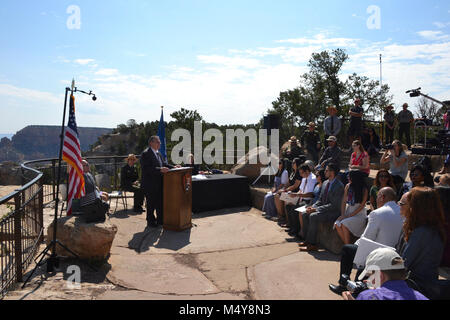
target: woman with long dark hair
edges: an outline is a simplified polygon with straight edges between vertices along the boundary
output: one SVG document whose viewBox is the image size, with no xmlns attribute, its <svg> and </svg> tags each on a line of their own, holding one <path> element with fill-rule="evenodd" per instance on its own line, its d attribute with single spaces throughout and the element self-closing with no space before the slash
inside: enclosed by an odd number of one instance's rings
<svg viewBox="0 0 450 320">
<path fill-rule="evenodd" d="M 369 196 L 371 208 L 372 211 L 377 209 L 377 200 L 376 202 L 378 191 L 386 187 L 390 187 L 396 190 L 393 179 L 389 172 L 385 169 L 380 169 L 377 174 L 375 178 L 374 183 L 369 192 Z"/>
<path fill-rule="evenodd" d="M 267 193 L 264 199 L 264 202 L 262 210 L 265 213 L 262 215 L 268 218 L 277 216 L 277 211 L 274 198 L 276 193 L 280 190 L 288 186 L 289 182 L 289 176 L 287 168 L 288 168 L 289 164 L 288 165 L 289 159 L 283 159 L 279 161 L 279 167 L 274 179 L 274 185 L 271 191 Z"/>
<path fill-rule="evenodd" d="M 426 169 L 421 165 L 416 165 L 411 169 L 410 173 L 410 176 L 411 182 L 408 182 L 404 183 L 399 193 L 399 198 L 404 194 L 411 190 L 412 188 L 419 187 L 428 187 L 433 188 L 434 186 L 434 182 L 432 177 L 428 170 Z"/>
<path fill-rule="evenodd" d="M 431 299 L 438 297 L 440 293 L 438 278 L 440 274 L 438 270 L 440 265 L 446 239 L 445 226 L 445 220 L 441 200 L 438 192 L 432 188 L 426 187 L 416 187 L 407 193 L 398 204 L 402 207 L 401 214 L 405 216 L 405 220 L 403 228 L 404 244 L 399 248 L 399 252 L 405 262 L 405 266 L 410 272 L 409 279 L 413 281 L 424 295 Z"/>
<path fill-rule="evenodd" d="M 408 157 L 405 152 L 403 144 L 398 140 L 394 140 L 392 144 L 393 149 L 389 150 L 386 150 L 381 159 L 380 158 L 380 163 L 383 164 L 389 163 L 390 167 L 389 169 L 390 173 L 393 177 L 395 185 L 397 190 L 401 189 L 403 183 L 404 183 L 408 173 Z"/>
<path fill-rule="evenodd" d="M 359 140 L 355 140 L 352 144 L 353 152 L 351 156 L 349 166 L 349 170 L 356 170 L 360 171 L 364 174 L 367 178 L 370 172 L 370 158 L 368 154 Z"/>
<path fill-rule="evenodd" d="M 365 182 L 365 177 L 363 173 L 357 170 L 353 170 L 349 172 L 349 182 L 346 186 L 344 192 L 341 209 L 341 215 L 334 224 L 339 236 L 344 243 L 345 244 L 351 244 L 351 234 L 359 238 L 364 231 L 366 223 L 367 215 L 365 205 L 368 198 L 368 191 Z"/>
<path fill-rule="evenodd" d="M 302 160 L 299 158 L 295 158 L 292 162 L 292 171 L 289 177 L 289 184 L 284 188 L 279 189 L 275 195 L 274 199 L 275 201 L 275 205 L 277 210 L 278 218 L 273 217 L 272 220 L 278 220 L 278 223 L 281 224 L 286 223 L 287 219 L 286 218 L 286 214 L 285 203 L 280 198 L 282 193 L 291 191 L 293 193 L 298 192 L 300 184 L 302 179 L 298 170 L 302 164 Z"/>
</svg>

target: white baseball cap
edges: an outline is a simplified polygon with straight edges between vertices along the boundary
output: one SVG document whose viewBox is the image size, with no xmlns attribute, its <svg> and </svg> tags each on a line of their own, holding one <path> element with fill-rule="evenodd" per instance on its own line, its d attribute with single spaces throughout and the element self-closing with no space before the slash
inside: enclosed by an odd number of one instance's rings
<svg viewBox="0 0 450 320">
<path fill-rule="evenodd" d="M 404 261 L 396 251 L 392 249 L 388 248 L 379 248 L 372 251 L 368 256 L 366 260 L 366 266 L 364 270 L 358 278 L 360 281 L 366 276 L 367 272 L 372 271 L 379 270 L 383 271 L 384 270 L 396 270 L 405 269 Z"/>
</svg>

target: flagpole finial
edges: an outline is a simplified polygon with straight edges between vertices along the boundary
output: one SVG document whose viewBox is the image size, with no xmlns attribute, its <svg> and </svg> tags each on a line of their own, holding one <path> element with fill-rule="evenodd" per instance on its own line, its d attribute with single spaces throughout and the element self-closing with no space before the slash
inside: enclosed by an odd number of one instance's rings
<svg viewBox="0 0 450 320">
<path fill-rule="evenodd" d="M 165 106 L 161 106 L 161 109 L 165 108 L 163 107 Z"/>
</svg>

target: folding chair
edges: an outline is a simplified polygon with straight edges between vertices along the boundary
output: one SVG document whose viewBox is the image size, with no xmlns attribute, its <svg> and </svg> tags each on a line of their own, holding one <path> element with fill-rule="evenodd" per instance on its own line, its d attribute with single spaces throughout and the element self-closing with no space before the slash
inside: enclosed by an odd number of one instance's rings
<svg viewBox="0 0 450 320">
<path fill-rule="evenodd" d="M 111 201 L 111 200 L 115 199 L 116 201 L 114 210 L 114 214 L 116 212 L 119 199 L 123 200 L 122 201 L 122 203 L 126 211 L 128 210 L 127 203 L 127 198 L 126 200 L 127 194 L 126 196 L 126 191 L 120 190 L 116 190 L 118 191 L 113 191 L 109 194 L 108 195 L 108 201 L 110 205 Z"/>
</svg>

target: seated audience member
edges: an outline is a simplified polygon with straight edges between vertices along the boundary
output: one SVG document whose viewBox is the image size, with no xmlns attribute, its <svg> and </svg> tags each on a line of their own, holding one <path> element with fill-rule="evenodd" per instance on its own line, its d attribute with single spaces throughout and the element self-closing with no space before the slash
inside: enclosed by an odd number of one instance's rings
<svg viewBox="0 0 450 320">
<path fill-rule="evenodd" d="M 445 219 L 446 239 L 446 243 L 444 247 L 444 252 L 442 257 L 441 266 L 445 267 L 450 268 L 450 186 L 437 186 L 435 189 L 438 191 L 442 204 Z"/>
<path fill-rule="evenodd" d="M 316 176 L 317 182 L 313 192 L 314 194 L 314 198 L 312 202 L 313 204 L 317 202 L 319 198 L 322 188 L 323 184 L 327 179 L 325 175 L 325 171 L 324 169 L 320 169 L 316 172 Z"/>
<path fill-rule="evenodd" d="M 424 186 L 433 188 L 434 184 L 433 179 L 429 172 L 421 165 L 416 165 L 411 169 L 410 174 L 410 176 L 411 182 L 407 182 L 403 184 L 402 188 L 400 190 L 399 195 L 400 197 L 404 194 L 408 192 L 413 188 L 416 187 L 420 187 Z"/>
<path fill-rule="evenodd" d="M 390 187 L 384 187 L 378 192 L 376 201 L 378 209 L 371 212 L 368 217 L 368 223 L 361 237 L 365 238 L 384 245 L 394 247 L 397 243 L 401 235 L 404 218 L 400 214 L 400 208 L 395 201 L 397 198 L 396 192 Z M 359 244 L 359 240 L 354 244 L 344 245 L 342 249 L 340 268 L 340 277 L 338 285 L 329 284 L 329 287 L 331 291 L 339 295 L 346 290 L 345 285 L 345 276 L 350 277 L 354 260 Z M 355 278 L 357 278 L 362 270 L 359 270 Z"/>
<path fill-rule="evenodd" d="M 447 154 L 446 161 L 445 159 L 443 167 L 442 170 L 438 173 L 441 174 L 445 174 L 450 173 L 450 153 L 448 156 Z"/>
<path fill-rule="evenodd" d="M 367 148 L 365 147 L 369 155 L 372 156 L 378 155 L 379 152 L 381 148 L 381 144 L 380 139 L 374 128 L 373 129 L 372 127 L 368 129 L 368 143 Z"/>
<path fill-rule="evenodd" d="M 295 158 L 292 163 L 292 171 L 289 177 L 289 182 L 288 186 L 277 191 L 274 198 L 277 211 L 278 218 L 272 218 L 272 220 L 277 221 L 281 225 L 287 222 L 285 210 L 285 206 L 284 201 L 280 200 L 282 193 L 293 192 L 297 192 L 299 188 L 302 179 L 298 170 L 302 163 L 300 158 Z"/>
<path fill-rule="evenodd" d="M 314 189 L 317 180 L 315 175 L 311 171 L 311 169 L 308 165 L 304 164 L 299 168 L 299 170 L 302 180 L 298 192 L 289 194 L 293 198 L 298 198 L 298 205 L 286 205 L 286 209 L 288 221 L 289 229 L 289 235 L 293 236 L 298 238 L 298 233 L 300 229 L 300 225 L 298 212 L 294 210 L 300 206 L 311 205 L 314 198 Z"/>
<path fill-rule="evenodd" d="M 317 234 L 319 223 L 329 221 L 335 221 L 340 214 L 340 207 L 344 191 L 344 186 L 340 180 L 336 179 L 337 174 L 340 170 L 333 164 L 329 164 L 326 169 L 325 174 L 328 179 L 323 185 L 321 193 L 317 202 L 311 206 L 307 207 L 305 213 L 302 213 L 300 222 L 301 224 L 301 234 L 305 241 L 299 245 L 301 251 L 317 251 L 318 249 L 316 241 L 317 239 Z"/>
<path fill-rule="evenodd" d="M 187 162 L 184 164 L 188 167 L 191 167 L 192 169 L 192 176 L 194 176 L 202 173 L 200 171 L 200 166 L 199 164 L 195 164 L 195 159 L 193 154 L 189 154 L 187 158 Z"/>
<path fill-rule="evenodd" d="M 385 187 L 390 187 L 396 190 L 396 188 L 392 177 L 386 169 L 380 169 L 377 174 L 375 178 L 374 183 L 369 192 L 369 195 L 371 210 L 373 210 L 377 209 L 377 201 L 376 201 L 379 190 Z"/>
<path fill-rule="evenodd" d="M 279 162 L 279 167 L 274 179 L 274 185 L 271 191 L 267 193 L 264 199 L 264 202 L 262 210 L 265 213 L 262 215 L 269 217 L 277 217 L 277 210 L 276 210 L 274 197 L 277 192 L 281 189 L 288 187 L 289 183 L 289 174 L 287 169 L 288 165 L 288 159 L 284 159 Z"/>
<path fill-rule="evenodd" d="M 439 180 L 438 185 L 441 186 L 445 186 L 450 187 L 450 174 L 446 174 L 444 175 L 439 177 Z"/>
<path fill-rule="evenodd" d="M 319 161 L 319 163 L 316 169 L 325 169 L 327 165 L 332 163 L 336 165 L 339 169 L 340 170 L 342 150 L 338 147 L 337 142 L 337 138 L 334 136 L 329 136 L 326 141 L 327 141 L 328 145 Z"/>
<path fill-rule="evenodd" d="M 289 141 L 289 145 L 286 149 L 282 151 L 282 157 L 285 158 L 289 159 L 291 161 L 296 158 L 299 158 L 303 153 L 296 137 L 294 136 L 292 136 Z"/>
<path fill-rule="evenodd" d="M 402 186 L 405 181 L 406 177 L 408 173 L 408 157 L 404 150 L 403 144 L 398 140 L 394 140 L 392 144 L 392 150 L 386 150 L 380 160 L 381 164 L 389 163 L 390 165 L 389 171 L 393 178 L 397 190 L 401 189 Z"/>
<path fill-rule="evenodd" d="M 334 226 L 344 244 L 352 244 L 351 235 L 355 236 L 359 238 L 363 232 L 366 226 L 367 213 L 365 207 L 368 197 L 368 192 L 363 174 L 359 171 L 353 170 L 349 172 L 349 182 L 345 188 L 341 206 L 341 215 L 335 222 Z"/>
<path fill-rule="evenodd" d="M 331 136 L 337 137 L 340 131 L 342 126 L 340 118 L 337 115 L 338 111 L 336 107 L 334 106 L 330 106 L 330 107 L 326 109 L 329 114 L 329 116 L 325 118 L 324 124 L 325 140 L 328 141 L 328 138 Z"/>
<path fill-rule="evenodd" d="M 435 299 L 440 295 L 439 270 L 443 254 L 445 237 L 445 220 L 442 205 L 438 191 L 428 187 L 415 187 L 401 198 L 399 204 L 401 207 L 401 213 L 405 218 L 403 229 L 403 236 L 396 248 L 399 253 L 404 260 L 409 273 L 408 280 L 423 294 L 430 299 Z"/>
<path fill-rule="evenodd" d="M 349 166 L 349 170 L 358 170 L 365 174 L 365 178 L 366 176 L 367 178 L 370 173 L 370 160 L 369 156 L 362 145 L 358 140 L 355 140 L 352 145 L 353 151 L 352 155 L 351 156 Z"/>
<path fill-rule="evenodd" d="M 135 164 L 138 158 L 134 154 L 130 154 L 125 161 L 128 163 L 121 168 L 120 181 L 120 189 L 123 191 L 134 192 L 134 201 L 133 212 L 144 212 L 142 207 L 144 199 L 144 192 L 140 189 L 138 180 L 139 176 Z"/>
<path fill-rule="evenodd" d="M 301 144 L 302 146 L 306 151 L 309 157 L 309 160 L 311 160 L 316 164 L 319 158 L 319 152 L 321 148 L 321 144 L 320 137 L 318 132 L 315 128 L 315 123 L 311 122 L 308 125 L 308 129 L 305 131 L 301 137 Z"/>
<path fill-rule="evenodd" d="M 356 298 L 356 300 L 428 300 L 423 294 L 409 287 L 406 281 L 407 273 L 403 259 L 394 250 L 387 248 L 378 248 L 370 253 L 366 260 L 366 266 L 359 278 L 361 281 L 364 277 L 369 276 L 368 285 L 374 288 L 360 292 Z M 355 300 L 354 296 L 349 291 L 345 291 L 342 295 L 344 300 Z"/>
<path fill-rule="evenodd" d="M 84 173 L 85 187 L 85 196 L 80 199 L 80 206 L 85 218 L 86 222 L 90 223 L 93 222 L 104 222 L 106 213 L 109 211 L 109 204 L 105 201 L 108 201 L 108 194 L 104 192 L 101 192 L 97 186 L 94 178 L 90 172 L 90 166 L 87 160 L 82 160 L 82 164 Z"/>
</svg>

